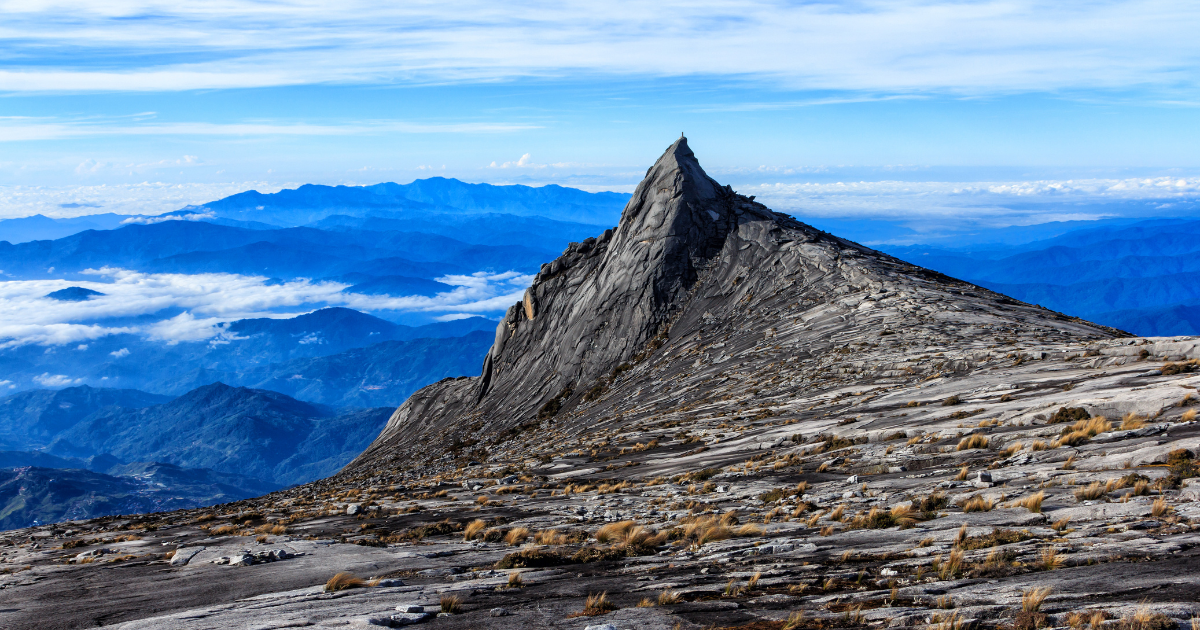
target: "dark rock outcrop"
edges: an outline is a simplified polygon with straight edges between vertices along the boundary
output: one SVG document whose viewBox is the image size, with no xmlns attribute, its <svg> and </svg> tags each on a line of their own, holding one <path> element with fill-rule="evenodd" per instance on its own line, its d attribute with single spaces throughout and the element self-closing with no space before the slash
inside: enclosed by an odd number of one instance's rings
<svg viewBox="0 0 1200 630">
<path fill-rule="evenodd" d="M 548 415 L 558 415 L 596 401 L 634 363 L 649 362 L 677 380 L 688 377 L 683 346 L 715 343 L 718 336 L 731 342 L 725 356 L 742 355 L 726 369 L 771 359 L 744 351 L 780 333 L 780 324 L 801 322 L 789 344 L 807 356 L 821 354 L 858 339 L 877 338 L 889 322 L 902 322 L 912 340 L 932 344 L 1019 328 L 1081 339 L 1110 337 L 1122 333 L 1027 305 L 817 230 L 739 194 L 707 176 L 682 136 L 659 158 L 636 189 L 615 229 L 570 246 L 559 258 L 543 266 L 522 301 L 507 309 L 479 378 L 441 381 L 418 392 L 397 410 L 376 442 L 346 469 L 357 473 L 413 461 L 409 447 L 421 444 L 419 454 L 432 455 L 467 433 L 484 438 Z M 662 383 L 641 380 L 606 398 L 629 402 Z M 597 414 L 591 413 L 579 423 L 595 422 Z"/>
</svg>

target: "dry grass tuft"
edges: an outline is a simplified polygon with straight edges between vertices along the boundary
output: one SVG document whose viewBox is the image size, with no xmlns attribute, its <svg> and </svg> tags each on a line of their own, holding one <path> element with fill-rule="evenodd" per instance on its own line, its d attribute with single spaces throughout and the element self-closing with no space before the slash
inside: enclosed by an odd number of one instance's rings
<svg viewBox="0 0 1200 630">
<path fill-rule="evenodd" d="M 367 586 L 366 581 L 347 572 L 339 572 L 327 581 L 324 591 L 329 592 L 335 592 L 355 588 L 361 588 Z"/>
<path fill-rule="evenodd" d="M 788 618 L 785 620 L 781 630 L 798 630 L 805 625 L 804 612 L 802 611 L 797 611 L 789 614 Z"/>
<path fill-rule="evenodd" d="M 906 529 L 913 526 L 916 522 L 915 511 L 911 504 L 899 504 L 892 507 L 890 511 L 891 516 L 896 525 L 902 529 Z"/>
<path fill-rule="evenodd" d="M 1105 496 L 1106 486 L 1097 481 L 1075 491 L 1074 495 L 1079 502 L 1098 499 Z"/>
<path fill-rule="evenodd" d="M 1045 494 L 1042 490 L 1037 493 L 1029 496 L 1012 502 L 1012 507 L 1023 507 L 1027 509 L 1031 512 L 1038 513 L 1042 511 L 1042 504 L 1045 498 Z"/>
<path fill-rule="evenodd" d="M 516 527 L 508 531 L 503 540 L 512 547 L 523 543 L 531 534 L 530 529 L 523 527 Z"/>
<path fill-rule="evenodd" d="M 744 524 L 737 530 L 736 535 L 738 537 L 752 537 L 761 536 L 763 532 L 762 528 L 757 525 L 752 523 Z"/>
<path fill-rule="evenodd" d="M 507 583 L 507 588 L 519 588 L 523 587 L 523 581 L 520 572 L 513 571 L 509 573 Z"/>
<path fill-rule="evenodd" d="M 959 573 L 964 557 L 964 552 L 959 549 L 953 549 L 946 560 L 942 562 L 942 556 L 940 555 L 934 558 L 934 568 L 940 580 L 949 580 Z"/>
<path fill-rule="evenodd" d="M 561 545 L 568 542 L 568 538 L 554 529 L 538 531 L 534 536 L 534 543 L 541 545 Z"/>
<path fill-rule="evenodd" d="M 583 611 L 569 615 L 567 618 L 583 616 L 595 616 L 605 614 L 617 609 L 616 605 L 607 599 L 607 592 L 589 595 L 586 600 Z"/>
<path fill-rule="evenodd" d="M 1125 415 L 1122 419 L 1121 428 L 1123 430 L 1131 430 L 1143 428 L 1146 424 L 1143 418 L 1135 413 L 1131 412 Z"/>
<path fill-rule="evenodd" d="M 975 434 L 961 439 L 955 450 L 960 451 L 974 449 L 984 449 L 988 447 L 989 441 L 987 437 L 981 434 Z"/>
<path fill-rule="evenodd" d="M 658 595 L 657 602 L 660 605 L 669 605 L 676 604 L 682 601 L 682 597 L 680 593 L 675 591 L 663 591 Z"/>
<path fill-rule="evenodd" d="M 753 591 L 757 586 L 762 576 L 761 571 L 757 571 L 748 581 L 746 587 L 747 591 Z"/>
<path fill-rule="evenodd" d="M 1166 515 L 1170 509 L 1167 505 L 1164 497 L 1159 497 L 1152 503 L 1151 515 L 1155 517 L 1162 517 Z"/>
<path fill-rule="evenodd" d="M 455 595 L 443 595 L 439 600 L 441 612 L 452 614 L 457 614 L 461 612 L 462 597 Z"/>
<path fill-rule="evenodd" d="M 1132 615 L 1126 614 L 1119 621 L 1116 626 L 1120 630 L 1165 630 L 1180 626 L 1175 621 L 1163 614 L 1152 612 L 1148 606 L 1142 604 Z M 1194 617 L 1191 624 L 1194 628 L 1198 624 Z"/>
<path fill-rule="evenodd" d="M 485 521 L 476 519 L 467 525 L 464 530 L 464 541 L 469 541 L 478 537 L 487 526 Z"/>
<path fill-rule="evenodd" d="M 986 498 L 980 495 L 976 495 L 961 501 L 959 504 L 964 513 L 977 512 L 985 512 L 990 511 L 994 508 L 994 503 L 990 498 Z"/>
<path fill-rule="evenodd" d="M 1022 612 L 1039 612 L 1042 604 L 1052 591 L 1051 587 L 1048 586 L 1044 587 L 1039 587 L 1023 592 L 1022 597 Z"/>
<path fill-rule="evenodd" d="M 1078 446 L 1099 434 L 1113 430 L 1112 426 L 1104 416 L 1094 416 L 1087 420 L 1080 420 L 1062 430 L 1062 436 L 1054 442 L 1055 446 Z"/>
<path fill-rule="evenodd" d="M 999 452 L 1000 458 L 1006 458 L 1010 457 L 1019 451 L 1023 448 L 1023 444 L 1020 442 L 1016 442 L 1009 445 Z"/>
<path fill-rule="evenodd" d="M 631 520 L 607 524 L 603 526 L 596 532 L 595 537 L 599 543 L 607 544 L 619 542 L 624 540 L 630 530 L 635 526 L 635 522 Z"/>
<path fill-rule="evenodd" d="M 967 479 L 969 475 L 969 467 L 965 465 L 961 467 L 959 472 L 954 479 L 956 481 L 963 481 Z M 957 450 L 963 450 L 961 447 Z"/>
<path fill-rule="evenodd" d="M 720 524 L 716 517 L 698 517 L 683 525 L 684 538 L 690 540 L 697 546 L 730 538 L 734 535 L 727 526 Z"/>
<path fill-rule="evenodd" d="M 1039 563 L 1043 569 L 1048 571 L 1057 569 L 1061 567 L 1065 560 L 1053 547 L 1049 546 L 1044 548 L 1040 556 Z"/>
</svg>

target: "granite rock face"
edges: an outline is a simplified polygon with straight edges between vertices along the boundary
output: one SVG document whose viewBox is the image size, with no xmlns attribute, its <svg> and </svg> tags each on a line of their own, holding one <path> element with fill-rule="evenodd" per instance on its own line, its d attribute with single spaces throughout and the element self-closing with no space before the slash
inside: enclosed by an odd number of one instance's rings
<svg viewBox="0 0 1200 630">
<path fill-rule="evenodd" d="M 645 380 L 637 378 L 615 393 L 603 394 L 636 361 L 639 376 L 655 369 L 680 372 L 680 361 L 692 362 L 697 348 L 729 348 L 705 356 L 676 386 L 703 381 L 701 374 L 772 362 L 782 354 L 794 361 L 845 352 L 852 343 L 898 342 L 937 345 L 1031 331 L 1061 339 L 1107 339 L 1123 333 L 1040 309 L 915 266 L 808 226 L 724 187 L 706 174 L 682 136 L 659 158 L 636 189 L 615 229 L 570 246 L 559 258 L 543 266 L 522 300 L 508 309 L 478 378 L 445 380 L 418 391 L 394 413 L 380 437 L 345 470 L 356 473 L 411 461 L 414 456 L 439 454 L 454 441 L 494 435 L 526 422 L 579 409 L 585 416 L 579 425 L 596 420 L 589 403 L 598 398 L 633 401 L 643 398 Z M 763 345 L 789 348 L 784 353 L 743 351 Z M 711 370 L 734 355 L 736 349 L 744 352 L 732 363 Z"/>
</svg>

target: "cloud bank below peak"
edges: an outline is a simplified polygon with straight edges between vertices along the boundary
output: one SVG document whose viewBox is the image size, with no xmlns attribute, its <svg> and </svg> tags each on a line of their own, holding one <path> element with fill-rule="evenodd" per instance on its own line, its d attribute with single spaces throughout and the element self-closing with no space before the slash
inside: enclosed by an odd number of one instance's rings
<svg viewBox="0 0 1200 630">
<path fill-rule="evenodd" d="M 325 307 L 340 306 L 368 312 L 423 313 L 433 320 L 455 319 L 467 315 L 493 315 L 519 300 L 533 277 L 515 272 L 443 276 L 439 281 L 455 287 L 450 291 L 432 296 L 363 295 L 344 291 L 350 285 L 334 282 L 315 282 L 304 279 L 280 283 L 261 277 L 220 273 L 198 274 L 155 274 L 107 268 L 92 272 L 98 281 L 26 280 L 0 282 L 0 349 L 29 345 L 56 346 L 84 343 L 113 334 L 139 334 L 147 339 L 172 343 L 222 339 L 225 322 L 256 317 L 288 317 Z M 65 302 L 45 298 L 48 293 L 71 286 L 82 286 L 106 294 L 85 301 Z"/>
</svg>

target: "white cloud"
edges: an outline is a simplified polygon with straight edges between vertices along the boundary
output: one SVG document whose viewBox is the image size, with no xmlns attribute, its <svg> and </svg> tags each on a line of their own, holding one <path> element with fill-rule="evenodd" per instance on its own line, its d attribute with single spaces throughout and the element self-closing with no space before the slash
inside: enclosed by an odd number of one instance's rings
<svg viewBox="0 0 1200 630">
<path fill-rule="evenodd" d="M 977 217 L 1022 215 L 1008 206 L 1031 203 L 1108 202 L 1149 200 L 1196 199 L 1200 194 L 1200 177 L 1154 177 L 1150 178 L 1056 180 L 1009 182 L 868 181 L 733 184 L 738 193 L 756 196 L 757 200 L 776 210 L 814 216 L 859 217 L 884 215 L 897 217 L 914 216 Z M 1055 213 L 1047 213 L 1046 208 L 1032 206 L 1023 212 L 1036 222 L 1097 219 L 1099 215 L 1092 213 L 1072 213 L 1068 207 L 1057 207 Z M 797 175 L 801 169 L 779 169 L 780 174 Z M 754 177 L 742 173 L 741 178 Z"/>
<path fill-rule="evenodd" d="M 550 168 L 594 168 L 604 166 L 600 164 L 596 164 L 569 162 L 559 162 L 547 164 L 533 162 L 531 153 L 525 153 L 517 161 L 508 161 L 501 163 L 493 161 L 489 164 L 487 168 L 492 169 L 529 169 L 538 170 Z"/>
<path fill-rule="evenodd" d="M 116 351 L 111 352 L 109 354 L 115 358 L 123 358 L 130 355 L 130 351 L 126 348 L 122 348 Z"/>
<path fill-rule="evenodd" d="M 389 311 L 438 314 L 482 314 L 500 312 L 520 299 L 533 276 L 512 272 L 445 276 L 437 280 L 453 286 L 452 290 L 433 296 L 408 296 L 366 295 L 343 292 L 349 285 L 333 282 L 315 282 L 305 279 L 267 285 L 267 278 L 232 274 L 150 274 L 121 269 L 89 270 L 99 281 L 31 280 L 0 282 L 0 348 L 32 344 L 50 346 L 79 343 L 114 334 L 129 333 L 169 342 L 203 341 L 222 344 L 236 337 L 222 327 L 222 323 L 252 317 L 289 317 L 327 306 L 342 306 L 370 312 Z M 96 322 L 155 313 L 168 308 L 183 311 L 173 317 L 147 325 L 110 327 Z M 83 302 L 64 302 L 45 298 L 45 294 L 70 286 L 82 286 L 106 294 Z M 129 351 L 124 349 L 112 353 L 119 358 Z"/>
<path fill-rule="evenodd" d="M 35 382 L 46 387 L 64 387 L 81 383 L 83 379 L 72 379 L 65 375 L 52 375 L 48 373 L 43 373 L 42 375 L 32 377 Z"/>
<path fill-rule="evenodd" d="M 209 211 L 204 213 L 175 214 L 166 216 L 142 217 L 131 217 L 121 221 L 122 224 L 142 224 L 146 225 L 170 221 L 202 221 L 216 218 L 216 212 Z"/>
<path fill-rule="evenodd" d="M 313 136 L 338 136 L 387 133 L 422 134 L 457 133 L 470 134 L 514 132 L 541 128 L 536 125 L 520 123 L 483 122 L 428 124 L 389 120 L 354 122 L 339 124 L 218 123 L 196 122 L 167 123 L 131 122 L 121 118 L 54 119 L 50 118 L 0 117 L 0 142 L 20 142 L 108 136 Z M 135 164 L 117 164 L 87 159 L 76 167 L 76 174 L 93 174 L 112 167 L 139 170 L 200 164 L 194 156 L 186 156 L 180 161 L 163 161 Z M 4 72 L 0 70 L 0 86 L 4 85 Z"/>
<path fill-rule="evenodd" d="M 260 181 L 215 183 L 181 183 L 146 182 L 135 184 L 118 184 L 75 186 L 0 186 L 0 217 L 22 217 L 37 214 L 62 218 L 106 212 L 129 215 L 158 214 L 174 211 L 189 205 L 198 205 L 248 190 L 256 190 L 263 193 L 273 193 L 286 188 L 296 188 L 300 183 L 272 183 Z"/>
<path fill-rule="evenodd" d="M 741 0 L 710 2 L 612 0 L 598 12 L 596 3 L 574 0 L 555 3 L 429 2 L 380 3 L 352 0 L 336 4 L 231 0 L 219 3 L 178 3 L 162 1 L 17 1 L 0 2 L 0 35 L 15 59 L 40 59 L 40 50 L 77 51 L 99 61 L 89 66 L 51 59 L 22 66 L 10 64 L 0 74 L 0 86 L 9 91 L 157 91 L 331 83 L 390 83 L 470 81 L 591 74 L 661 76 L 720 75 L 764 80 L 793 88 L 851 90 L 1000 92 L 1088 87 L 1195 86 L 1200 6 L 1183 0 L 1036 3 L 1008 0 L 957 1 L 953 0 L 830 3 Z"/>
<path fill-rule="evenodd" d="M 443 322 L 460 320 L 478 316 L 478 314 L 464 313 L 450 313 L 443 315 L 437 316 L 433 318 L 436 321 Z"/>
<path fill-rule="evenodd" d="M 62 345 L 85 341 L 89 341 L 115 334 L 135 332 L 135 329 L 124 327 L 106 327 L 95 325 L 74 324 L 49 322 L 37 324 L 19 323 L 0 315 L 0 349 L 30 344 L 43 345 Z M 5 303 L 5 308 L 13 305 Z M 16 310 L 6 308 L 2 310 Z"/>
</svg>

